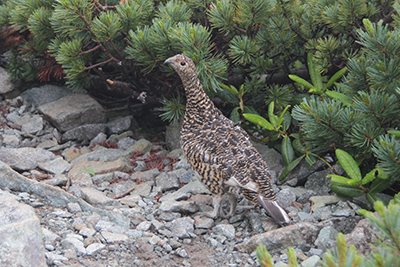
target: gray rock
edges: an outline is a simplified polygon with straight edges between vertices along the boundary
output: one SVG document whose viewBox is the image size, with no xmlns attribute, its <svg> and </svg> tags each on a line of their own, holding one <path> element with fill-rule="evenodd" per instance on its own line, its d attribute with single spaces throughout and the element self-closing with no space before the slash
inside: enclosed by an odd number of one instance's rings
<svg viewBox="0 0 400 267">
<path fill-rule="evenodd" d="M 92 139 L 90 143 L 90 147 L 94 147 L 96 145 L 106 141 L 107 137 L 107 135 L 102 132 L 99 132 L 97 136 Z"/>
<path fill-rule="evenodd" d="M 96 230 L 85 227 L 83 227 L 79 230 L 79 234 L 84 237 L 89 237 L 95 235 L 96 231 Z"/>
<path fill-rule="evenodd" d="M 106 125 L 104 124 L 86 124 L 67 130 L 62 136 L 62 142 L 74 141 L 81 142 L 79 141 L 84 141 L 89 142 L 87 141 L 91 140 L 100 134 L 106 132 Z"/>
<path fill-rule="evenodd" d="M 10 147 L 15 148 L 19 146 L 20 142 L 21 141 L 19 137 L 15 135 L 2 135 L 3 141 L 3 146 L 8 147 Z"/>
<path fill-rule="evenodd" d="M 40 162 L 38 163 L 38 167 L 50 173 L 56 174 L 60 174 L 65 172 L 68 171 L 71 166 L 71 164 L 66 161 L 62 158 L 61 157 L 57 157 L 56 159 L 50 161 L 44 162 Z"/>
<path fill-rule="evenodd" d="M 81 212 L 82 210 L 79 204 L 77 203 L 68 203 L 67 206 L 68 211 L 72 213 Z"/>
<path fill-rule="evenodd" d="M 196 229 L 210 229 L 212 228 L 214 224 L 214 220 L 210 218 L 203 216 L 194 216 L 195 224 Z"/>
<path fill-rule="evenodd" d="M 128 240 L 128 236 L 127 236 L 123 234 L 113 233 L 106 231 L 101 231 L 101 235 L 103 236 L 107 243 L 123 242 L 126 242 Z"/>
<path fill-rule="evenodd" d="M 358 253 L 365 254 L 370 252 L 371 250 L 371 245 L 372 241 L 376 239 L 380 235 L 380 231 L 367 220 L 365 219 L 361 219 L 356 226 L 350 234 L 346 235 L 347 243 L 348 246 L 353 245 L 357 248 Z"/>
<path fill-rule="evenodd" d="M 313 191 L 318 195 L 323 196 L 328 195 L 329 192 L 331 192 L 330 186 L 331 184 L 331 178 L 326 176 L 329 174 L 333 174 L 332 170 L 330 169 L 326 169 L 326 170 L 315 172 L 308 177 L 306 182 L 304 186 L 305 189 L 309 189 Z M 340 165 L 334 165 L 333 167 L 338 174 L 340 175 L 344 172 Z"/>
<path fill-rule="evenodd" d="M 194 180 L 196 181 L 192 181 L 178 190 L 178 192 L 185 193 L 190 193 L 194 195 L 197 194 L 210 194 L 209 190 L 205 187 L 205 185 L 198 180 Z"/>
<path fill-rule="evenodd" d="M 86 249 L 87 255 L 91 256 L 104 249 L 105 247 L 106 249 L 106 245 L 102 244 L 103 243 L 99 243 L 95 242 L 97 243 L 93 243 L 87 246 Z"/>
<path fill-rule="evenodd" d="M 135 172 L 131 175 L 131 179 L 134 181 L 139 181 L 137 180 L 144 181 L 154 181 L 156 176 L 160 174 L 159 170 L 156 168 L 146 171 L 142 172 L 141 171 L 137 171 Z"/>
<path fill-rule="evenodd" d="M 22 93 L 21 95 L 23 98 L 25 103 L 29 105 L 33 104 L 34 106 L 39 107 L 40 105 L 55 101 L 65 96 L 69 95 L 73 94 L 72 93 L 71 89 L 65 87 L 61 87 L 52 85 L 44 85 L 44 86 L 32 88 Z"/>
<path fill-rule="evenodd" d="M 174 189 L 178 189 L 179 187 L 178 179 L 176 175 L 172 173 L 162 172 L 155 178 L 156 186 L 160 187 L 161 191 L 166 191 Z"/>
<path fill-rule="evenodd" d="M 136 228 L 137 231 L 143 231 L 145 232 L 149 230 L 151 226 L 151 223 L 147 221 L 144 221 L 140 223 Z"/>
<path fill-rule="evenodd" d="M 235 246 L 238 250 L 247 252 L 248 253 L 252 253 L 257 247 L 261 243 L 265 245 L 269 253 L 280 253 L 288 247 L 290 246 L 295 247 L 300 247 L 309 244 L 313 243 L 315 241 L 320 230 L 319 226 L 308 223 L 297 223 L 297 224 L 288 226 L 264 233 L 256 235 L 244 240 L 245 241 Z"/>
<path fill-rule="evenodd" d="M 132 195 L 139 195 L 143 197 L 148 197 L 150 195 L 152 187 L 153 187 L 154 183 L 153 181 L 148 181 L 137 185 L 134 191 L 131 192 Z"/>
<path fill-rule="evenodd" d="M 32 207 L 18 202 L 7 192 L 0 190 L 0 235 L 1 239 L 0 246 L 0 266 L 46 266 L 45 251 L 42 240 L 40 222 Z"/>
<path fill-rule="evenodd" d="M 319 208 L 314 210 L 313 212 L 314 218 L 320 221 L 326 220 L 332 216 L 332 214 L 331 207 L 329 206 L 321 208 Z"/>
<path fill-rule="evenodd" d="M 42 130 L 43 128 L 43 121 L 42 117 L 38 116 L 33 116 L 33 117 L 24 123 L 21 128 L 21 131 L 27 133 L 31 134 L 35 134 Z"/>
<path fill-rule="evenodd" d="M 62 240 L 61 241 L 61 245 L 62 245 L 64 249 L 71 249 L 75 250 L 78 255 L 82 255 L 82 256 L 86 255 L 86 250 L 82 241 L 77 238 L 71 237 L 69 237 Z"/>
<path fill-rule="evenodd" d="M 110 205 L 114 203 L 114 200 L 106 196 L 100 192 L 96 190 L 89 188 L 81 188 L 81 190 L 82 198 L 88 202 L 89 203 L 93 205 L 102 207 Z"/>
<path fill-rule="evenodd" d="M 305 212 L 298 212 L 299 220 L 302 222 L 315 222 L 316 220 L 313 215 L 310 214 Z"/>
<path fill-rule="evenodd" d="M 338 233 L 332 226 L 327 226 L 323 228 L 322 228 L 315 242 L 315 244 L 319 249 L 323 249 L 324 250 L 332 248 L 335 244 L 336 237 Z"/>
<path fill-rule="evenodd" d="M 187 184 L 193 180 L 195 180 L 195 175 L 192 170 L 188 170 L 183 173 L 183 174 L 179 176 L 179 181 L 180 183 L 184 183 Z M 180 169 L 179 169 L 177 170 L 182 170 Z"/>
<path fill-rule="evenodd" d="M 180 147 L 180 134 L 182 123 L 174 120 L 175 121 L 172 121 L 170 125 L 166 127 L 165 140 L 168 150 L 172 150 L 179 149 Z"/>
<path fill-rule="evenodd" d="M 104 123 L 106 119 L 104 110 L 98 102 L 86 94 L 75 94 L 63 97 L 55 101 L 44 104 L 39 106 L 39 110 L 45 117 L 52 124 L 62 133 L 82 125 Z"/>
<path fill-rule="evenodd" d="M 182 217 L 181 213 L 177 212 L 161 212 L 159 216 L 159 219 L 169 222 L 170 221 L 172 221 L 178 218 Z"/>
<path fill-rule="evenodd" d="M 49 161 L 55 159 L 55 155 L 52 153 L 42 149 L 38 148 L 31 148 L 27 147 L 23 148 L 8 148 L 0 147 L 0 161 L 1 161 L 7 164 L 12 168 L 23 171 L 24 170 L 31 170 L 36 168 L 40 162 L 44 162 Z"/>
<path fill-rule="evenodd" d="M 118 195 L 125 192 L 129 189 L 137 185 L 136 184 L 136 183 L 130 180 L 126 180 L 128 181 L 121 181 L 117 183 L 115 183 L 111 185 L 111 189 L 115 195 Z"/>
<path fill-rule="evenodd" d="M 15 84 L 11 81 L 11 77 L 10 76 L 7 72 L 6 69 L 0 67 L 0 94 L 5 94 L 10 92 L 14 90 L 15 88 Z"/>
<path fill-rule="evenodd" d="M 225 236 L 226 238 L 231 239 L 235 238 L 235 229 L 233 225 L 229 224 L 221 224 L 214 226 L 212 229 L 214 234 L 219 235 Z"/>
<path fill-rule="evenodd" d="M 310 197 L 310 201 L 311 201 L 314 203 L 313 208 L 313 210 L 323 207 L 330 204 L 335 204 L 342 200 L 346 200 L 345 198 L 335 195 L 328 195 L 326 196 L 316 196 Z"/>
<path fill-rule="evenodd" d="M 118 141 L 117 146 L 119 149 L 123 149 L 125 150 L 132 146 L 136 143 L 136 140 L 133 139 L 129 137 L 125 137 L 127 138 L 124 138 Z"/>
<path fill-rule="evenodd" d="M 165 226 L 168 229 L 172 232 L 172 236 L 174 237 L 181 238 L 191 238 L 194 230 L 194 220 L 189 217 L 185 217 L 183 218 L 179 218 L 169 223 L 166 223 Z"/>
<path fill-rule="evenodd" d="M 54 245 L 56 241 L 59 241 L 61 239 L 60 236 L 51 231 L 47 229 L 42 227 L 42 231 L 43 237 L 45 243 L 48 244 Z"/>
<path fill-rule="evenodd" d="M 86 161 L 101 161 L 105 162 L 109 161 L 113 161 L 123 157 L 128 157 L 126 156 L 130 155 L 123 150 L 121 149 L 109 149 L 105 148 L 100 150 L 96 150 L 92 152 L 84 154 L 78 157 L 71 161 L 71 164 L 74 165 L 79 162 Z"/>
<path fill-rule="evenodd" d="M 0 161 L 0 178 L 0 188 L 8 188 L 14 191 L 27 192 L 36 196 L 36 197 L 45 199 L 52 205 L 65 207 L 69 203 L 74 202 L 79 203 L 83 211 L 99 213 L 102 216 L 107 216 L 110 220 L 123 227 L 128 228 L 130 223 L 128 218 L 119 213 L 111 211 L 99 209 L 92 206 L 83 200 L 72 195 L 59 188 L 42 183 L 37 182 L 29 179 L 12 170 L 9 166 Z"/>
<path fill-rule="evenodd" d="M 108 133 L 111 134 L 119 134 L 124 132 L 131 128 L 137 128 L 137 123 L 133 117 L 134 116 L 127 116 L 125 117 L 116 119 L 107 123 Z"/>
<path fill-rule="evenodd" d="M 283 189 L 276 194 L 277 201 L 284 207 L 282 208 L 286 208 L 292 203 L 296 200 L 296 196 L 290 189 L 286 188 L 284 189 Z"/>
<path fill-rule="evenodd" d="M 319 266 L 319 265 L 321 258 L 319 256 L 315 255 L 314 255 L 309 258 L 303 261 L 301 264 L 302 267 L 314 267 Z"/>
<path fill-rule="evenodd" d="M 159 208 L 162 211 L 173 212 L 190 213 L 194 213 L 198 211 L 198 207 L 195 203 L 194 201 L 179 201 L 170 200 L 162 202 Z"/>
<path fill-rule="evenodd" d="M 62 262 L 63 261 L 68 261 L 68 257 L 67 259 L 65 256 L 57 254 L 53 252 L 46 252 L 45 255 L 47 259 L 48 264 L 50 265 Z"/>
</svg>

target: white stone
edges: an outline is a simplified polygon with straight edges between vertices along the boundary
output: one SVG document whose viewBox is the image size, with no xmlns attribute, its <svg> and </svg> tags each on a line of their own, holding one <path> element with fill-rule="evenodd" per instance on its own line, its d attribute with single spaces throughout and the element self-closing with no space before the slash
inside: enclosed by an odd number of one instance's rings
<svg viewBox="0 0 400 267">
<path fill-rule="evenodd" d="M 93 243 L 86 247 L 87 256 L 88 254 L 89 256 L 93 255 L 99 251 L 100 251 L 106 247 L 107 246 L 101 243 Z"/>
</svg>

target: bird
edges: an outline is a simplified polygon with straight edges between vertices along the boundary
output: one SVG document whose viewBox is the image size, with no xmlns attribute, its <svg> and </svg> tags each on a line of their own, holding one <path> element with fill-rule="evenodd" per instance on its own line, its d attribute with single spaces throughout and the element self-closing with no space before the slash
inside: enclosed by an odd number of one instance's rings
<svg viewBox="0 0 400 267">
<path fill-rule="evenodd" d="M 280 226 L 290 225 L 290 217 L 277 201 L 272 185 L 272 180 L 266 163 L 253 145 L 249 136 L 238 124 L 225 117 L 206 94 L 197 75 L 195 64 L 190 58 L 182 54 L 178 54 L 167 59 L 164 63 L 168 64 L 175 70 L 182 80 L 187 101 L 186 108 L 181 130 L 180 144 L 186 159 L 192 169 L 199 174 L 201 182 L 206 186 L 213 196 L 213 211 L 204 215 L 215 219 L 219 217 L 226 218 L 235 215 L 237 200 L 236 193 L 241 192 L 253 204 L 259 203 Z M 230 205 L 229 212 L 223 213 L 221 202 L 227 195 Z"/>
</svg>

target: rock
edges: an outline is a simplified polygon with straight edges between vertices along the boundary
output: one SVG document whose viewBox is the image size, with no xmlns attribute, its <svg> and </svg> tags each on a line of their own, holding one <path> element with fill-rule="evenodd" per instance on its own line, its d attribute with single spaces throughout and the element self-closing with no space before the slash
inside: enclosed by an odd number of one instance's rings
<svg viewBox="0 0 400 267">
<path fill-rule="evenodd" d="M 315 255 L 312 256 L 302 262 L 301 265 L 303 267 L 315 267 L 320 265 L 318 265 L 320 262 L 321 258 L 319 256 Z"/>
<path fill-rule="evenodd" d="M 358 223 L 354 229 L 350 234 L 346 235 L 347 243 L 348 246 L 353 245 L 357 248 L 358 253 L 364 254 L 364 255 L 371 252 L 371 248 L 370 246 L 373 240 L 377 239 L 377 237 L 381 234 L 380 231 L 367 220 L 363 219 L 358 222 Z"/>
<path fill-rule="evenodd" d="M 334 204 L 337 203 L 342 200 L 346 200 L 347 199 L 336 195 L 329 195 L 327 196 L 314 196 L 310 197 L 310 202 L 311 200 L 314 204 L 312 208 L 313 211 L 317 209 L 325 206 L 330 204 Z"/>
<path fill-rule="evenodd" d="M 88 188 L 81 188 L 82 198 L 88 202 L 89 203 L 93 205 L 102 207 L 106 206 L 111 205 L 114 203 L 114 200 L 106 196 L 100 192 L 96 190 Z"/>
<path fill-rule="evenodd" d="M 205 186 L 205 185 L 198 180 L 194 180 L 196 181 L 192 181 L 178 190 L 178 192 L 184 193 L 199 194 L 211 194 L 209 191 Z"/>
<path fill-rule="evenodd" d="M 127 236 L 123 234 L 112 233 L 107 231 L 101 231 L 101 235 L 103 236 L 107 243 L 109 243 L 124 242 L 128 240 L 128 236 Z"/>
<path fill-rule="evenodd" d="M 132 146 L 136 143 L 136 140 L 133 139 L 129 137 L 125 137 L 127 138 L 124 138 L 118 141 L 117 146 L 120 150 L 121 149 L 125 150 Z"/>
<path fill-rule="evenodd" d="M 166 201 L 162 202 L 159 208 L 162 211 L 173 212 L 190 213 L 194 213 L 198 211 L 198 207 L 195 203 L 194 201 L 180 201 L 168 200 L 170 201 Z"/>
<path fill-rule="evenodd" d="M 156 176 L 160 174 L 160 171 L 156 168 L 146 171 L 142 172 L 141 171 L 137 171 L 135 172 L 131 175 L 131 179 L 134 181 L 154 181 Z"/>
<path fill-rule="evenodd" d="M 93 243 L 89 245 L 86 248 L 87 255 L 91 256 L 95 254 L 105 248 L 106 248 L 106 245 L 105 245 L 101 243 Z"/>
<path fill-rule="evenodd" d="M 134 128 L 135 131 L 137 127 L 137 123 L 133 117 L 134 116 L 125 116 L 127 117 L 119 118 L 118 118 L 107 123 L 108 133 L 109 134 L 119 134 L 124 132 L 131 128 Z"/>
<path fill-rule="evenodd" d="M 136 184 L 136 183 L 130 180 L 126 180 L 128 181 L 121 181 L 117 183 L 115 183 L 111 185 L 111 189 L 115 195 L 118 195 L 125 192 L 129 189 L 137 185 Z"/>
<path fill-rule="evenodd" d="M 22 171 L 27 170 L 31 170 L 36 168 L 40 162 L 46 162 L 55 159 L 55 155 L 54 154 L 43 149 L 26 147 L 24 148 L 8 148 L 0 147 L 0 161 L 1 161 L 9 165 L 11 168 Z"/>
<path fill-rule="evenodd" d="M 235 246 L 238 250 L 247 252 L 248 253 L 252 253 L 257 247 L 261 243 L 265 245 L 269 253 L 281 253 L 281 251 L 286 250 L 288 246 L 296 247 L 300 247 L 303 245 L 312 243 L 315 241 L 320 230 L 319 226 L 308 223 L 301 223 L 303 222 L 281 228 L 271 231 L 253 236 L 245 240 L 241 243 Z"/>
<path fill-rule="evenodd" d="M 212 228 L 214 224 L 214 220 L 210 218 L 203 216 L 196 216 L 194 217 L 195 223 L 195 227 L 198 229 L 210 229 Z"/>
<path fill-rule="evenodd" d="M 75 141 L 79 142 L 83 141 L 87 142 L 90 140 L 94 139 L 97 135 L 105 133 L 107 128 L 106 124 L 86 124 L 67 130 L 62 136 L 62 142 Z"/>
<path fill-rule="evenodd" d="M 82 210 L 79 204 L 77 203 L 68 203 L 67 206 L 68 211 L 72 213 L 81 212 Z"/>
<path fill-rule="evenodd" d="M 30 206 L 17 202 L 11 194 L 0 190 L 0 235 L 1 239 L 0 246 L 0 266 L 8 266 L 12 267 L 23 266 L 46 266 L 45 251 L 42 240 L 42 236 L 40 222 L 34 211 Z"/>
<path fill-rule="evenodd" d="M 277 201 L 284 207 L 282 208 L 286 208 L 296 200 L 296 196 L 290 189 L 286 188 L 284 189 L 283 189 L 276 194 Z"/>
<path fill-rule="evenodd" d="M 66 171 L 71 167 L 71 164 L 70 164 L 62 158 L 61 157 L 57 157 L 56 159 L 50 161 L 44 162 L 40 162 L 38 163 L 38 167 L 45 171 L 50 172 L 48 173 L 59 174 L 63 173 Z"/>
<path fill-rule="evenodd" d="M 235 238 L 235 229 L 233 225 L 229 224 L 221 224 L 214 226 L 212 229 L 214 234 L 216 235 L 220 235 L 224 236 L 230 240 L 234 238 Z"/>
<path fill-rule="evenodd" d="M 21 128 L 21 131 L 27 133 L 32 134 L 36 134 L 43 129 L 43 121 L 42 117 L 38 116 L 33 116 L 33 117 L 24 123 Z"/>
<path fill-rule="evenodd" d="M 64 152 L 62 154 L 64 157 L 66 161 L 70 162 L 79 157 L 82 155 L 89 153 L 89 151 L 88 150 L 80 149 L 72 147 L 68 149 Z"/>
<path fill-rule="evenodd" d="M 69 203 L 74 202 L 79 203 L 83 211 L 95 212 L 102 215 L 102 216 L 106 216 L 111 220 L 122 227 L 126 228 L 130 225 L 129 219 L 121 214 L 112 211 L 102 210 L 94 207 L 90 205 L 86 202 L 81 199 L 74 196 L 68 193 L 61 189 L 42 183 L 37 182 L 26 178 L 13 170 L 2 162 L 0 160 L 0 177 L 4 178 L 0 180 L 0 188 L 8 188 L 11 190 L 17 191 L 28 192 L 36 196 L 47 200 L 51 204 L 57 206 L 61 206 L 65 207 Z"/>
<path fill-rule="evenodd" d="M 147 181 L 149 182 L 144 182 L 140 184 L 137 185 L 134 191 L 131 192 L 131 195 L 138 195 L 143 197 L 147 197 L 150 195 L 152 187 L 153 187 L 154 183 L 153 181 Z"/>
<path fill-rule="evenodd" d="M 178 189 L 179 187 L 178 179 L 176 175 L 172 173 L 162 172 L 155 178 L 156 186 L 160 187 L 161 191 L 166 191 L 174 189 Z"/>
<path fill-rule="evenodd" d="M 95 174 L 99 174 L 108 173 L 116 171 L 120 171 L 124 170 L 129 169 L 128 166 L 129 163 L 125 160 L 121 158 L 118 159 L 113 161 L 101 162 L 103 161 L 81 161 L 73 165 L 73 166 L 68 173 L 68 175 L 81 172 L 91 168 Z"/>
<path fill-rule="evenodd" d="M 71 237 L 67 238 L 66 238 L 61 241 L 61 245 L 62 245 L 64 249 L 71 249 L 75 250 L 77 254 L 82 256 L 85 255 L 86 255 L 86 250 L 82 241 L 77 238 Z"/>
<path fill-rule="evenodd" d="M 140 139 L 133 145 L 126 150 L 126 152 L 132 154 L 135 152 L 139 152 L 144 154 L 150 151 L 152 147 L 152 143 L 145 139 Z"/>
<path fill-rule="evenodd" d="M 180 176 L 179 174 L 179 182 L 182 183 L 187 184 L 192 181 L 195 180 L 195 174 L 190 170 L 186 170 L 188 171 L 184 171 Z M 184 170 L 182 169 L 177 169 L 180 170 Z"/>
<path fill-rule="evenodd" d="M 91 124 L 104 123 L 106 119 L 104 110 L 100 104 L 88 95 L 84 94 L 75 94 L 71 95 L 65 96 L 55 101 L 40 105 L 39 110 L 51 124 L 55 126 L 60 132 L 65 132 L 79 126 L 87 124 Z"/>
<path fill-rule="evenodd" d="M 73 94 L 72 93 L 71 89 L 65 87 L 61 87 L 52 85 L 43 85 L 45 86 L 35 87 L 25 91 L 21 95 L 24 100 L 24 104 L 30 105 L 32 104 L 37 107 L 44 104 L 55 101 L 65 96 L 69 95 Z"/>
<path fill-rule="evenodd" d="M 166 127 L 165 140 L 168 150 L 172 150 L 179 149 L 180 147 L 180 134 L 182 123 L 183 122 L 173 121 L 171 122 L 169 126 Z"/>
<path fill-rule="evenodd" d="M 8 147 L 10 147 L 15 148 L 19 146 L 21 140 L 15 135 L 2 135 L 3 141 L 3 146 Z"/>
<path fill-rule="evenodd" d="M 114 161 L 118 159 L 127 157 L 131 154 L 121 149 L 110 149 L 102 148 L 104 149 L 94 151 L 80 156 L 71 161 L 71 164 L 75 164 L 82 161 L 99 161 L 103 162 Z"/>
<path fill-rule="evenodd" d="M 0 67 L 0 94 L 5 94 L 10 92 L 14 90 L 15 88 L 15 86 L 11 79 L 10 75 L 7 73 L 6 69 Z"/>
<path fill-rule="evenodd" d="M 194 220 L 189 217 L 183 217 L 185 218 L 180 218 L 176 219 L 173 221 L 165 224 L 165 227 L 171 231 L 173 237 L 182 238 L 191 238 L 193 234 L 194 228 Z"/>
<path fill-rule="evenodd" d="M 322 196 L 326 196 L 331 191 L 330 187 L 331 183 L 331 178 L 326 176 L 329 174 L 334 174 L 331 169 L 326 169 L 326 170 L 315 172 L 308 177 L 306 182 L 304 186 L 305 189 L 309 189 L 315 192 L 316 192 L 317 195 Z M 344 171 L 340 165 L 334 165 L 333 168 L 335 169 L 336 173 L 340 175 L 344 173 Z"/>
<path fill-rule="evenodd" d="M 97 136 L 92 139 L 91 139 L 89 147 L 93 147 L 98 144 L 105 142 L 107 138 L 107 135 L 102 132 L 100 132 Z"/>
<path fill-rule="evenodd" d="M 319 249 L 326 250 L 331 248 L 334 247 L 335 243 L 336 237 L 338 233 L 332 226 L 327 226 L 323 228 L 322 228 L 316 240 L 315 239 L 315 244 Z"/>
<path fill-rule="evenodd" d="M 43 238 L 46 244 L 49 244 L 54 245 L 56 241 L 59 241 L 61 239 L 60 236 L 51 231 L 47 229 L 42 227 L 42 230 Z"/>
<path fill-rule="evenodd" d="M 55 264 L 60 263 L 63 261 L 69 261 L 67 260 L 69 259 L 64 256 L 51 252 L 46 252 L 45 255 L 47 259 L 48 264 L 51 265 Z"/>
</svg>

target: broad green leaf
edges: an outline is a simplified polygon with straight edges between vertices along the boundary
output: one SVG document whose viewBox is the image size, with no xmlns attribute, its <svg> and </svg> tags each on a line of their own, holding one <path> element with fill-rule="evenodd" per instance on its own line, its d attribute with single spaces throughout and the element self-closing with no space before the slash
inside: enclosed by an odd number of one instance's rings
<svg viewBox="0 0 400 267">
<path fill-rule="evenodd" d="M 274 127 L 278 127 L 280 124 L 278 122 L 278 118 L 274 113 L 274 102 L 272 102 L 269 104 L 268 111 L 269 118 L 271 122 L 271 123 Z"/>
<path fill-rule="evenodd" d="M 362 180 L 362 184 L 364 185 L 373 181 L 377 177 L 378 171 L 376 167 L 375 169 L 374 169 L 365 175 L 365 176 Z"/>
<path fill-rule="evenodd" d="M 224 89 L 236 95 L 237 97 L 239 94 L 239 93 L 235 87 L 231 85 L 229 86 L 222 83 L 219 83 L 220 86 Z"/>
<path fill-rule="evenodd" d="M 323 94 L 323 91 L 321 89 L 314 87 L 310 89 L 309 92 L 309 93 L 321 95 Z"/>
<path fill-rule="evenodd" d="M 282 130 L 286 132 L 290 126 L 291 124 L 292 118 L 290 112 L 286 112 L 286 108 L 283 113 L 281 115 L 279 119 L 279 125 L 280 123 L 283 127 L 283 129 Z"/>
<path fill-rule="evenodd" d="M 281 144 L 281 148 L 282 156 L 287 167 L 293 160 L 294 160 L 295 156 L 294 150 L 292 146 L 290 138 L 286 135 L 285 135 L 283 139 Z"/>
<path fill-rule="evenodd" d="M 360 188 L 355 186 L 345 185 L 337 183 L 332 183 L 331 186 L 330 185 L 332 191 L 339 195 L 347 197 L 355 197 L 360 196 L 364 194 L 364 191 Z"/>
<path fill-rule="evenodd" d="M 394 135 L 396 137 L 400 137 L 400 131 L 398 130 L 388 130 L 388 133 Z"/>
<path fill-rule="evenodd" d="M 295 75 L 288 75 L 289 78 L 298 83 L 306 87 L 312 89 L 310 88 L 314 88 L 314 85 L 313 85 L 304 79 L 299 77 Z"/>
<path fill-rule="evenodd" d="M 332 183 L 337 183 L 345 185 L 353 186 L 357 186 L 359 183 L 358 181 L 354 180 L 338 175 L 332 174 L 328 174 L 327 177 L 330 177 Z"/>
<path fill-rule="evenodd" d="M 386 189 L 390 187 L 392 184 L 387 180 L 383 180 L 379 178 L 376 178 L 373 182 L 370 187 L 370 193 L 377 193 L 381 192 Z"/>
<path fill-rule="evenodd" d="M 323 89 L 322 78 L 321 74 L 316 70 L 316 66 L 314 63 L 314 61 L 311 53 L 308 53 L 307 58 L 307 60 L 308 68 L 311 80 L 313 84 L 319 91 Z"/>
<path fill-rule="evenodd" d="M 292 143 L 293 148 L 299 152 L 302 153 L 304 153 L 304 147 L 302 146 L 299 138 L 295 138 Z"/>
<path fill-rule="evenodd" d="M 274 126 L 268 121 L 264 118 L 258 115 L 254 114 L 245 113 L 242 115 L 246 118 L 245 119 L 266 129 L 269 130 L 273 131 L 274 130 Z"/>
<path fill-rule="evenodd" d="M 302 155 L 302 156 L 296 159 L 289 164 L 282 172 L 279 177 L 279 181 L 281 181 L 286 178 L 289 173 L 296 167 L 305 156 L 306 155 Z"/>
<path fill-rule="evenodd" d="M 329 80 L 325 86 L 324 89 L 327 89 L 331 87 L 336 81 L 337 80 L 341 78 L 347 71 L 347 67 L 344 68 L 336 72 Z"/>
<path fill-rule="evenodd" d="M 374 193 L 371 193 L 371 192 L 366 195 L 367 196 L 367 200 L 373 205 L 374 205 L 374 202 L 378 201 L 382 202 L 385 206 L 387 206 L 387 202 L 382 198 L 378 195 Z"/>
<path fill-rule="evenodd" d="M 236 123 L 240 122 L 241 120 L 239 112 L 239 107 L 235 107 L 232 111 L 230 117 L 231 120 Z"/>
<path fill-rule="evenodd" d="M 340 164 L 343 168 L 349 177 L 352 179 L 360 182 L 362 178 L 360 170 L 356 162 L 351 155 L 350 155 L 346 152 L 340 149 L 336 149 L 335 153 L 337 157 Z"/>
<path fill-rule="evenodd" d="M 328 90 L 325 93 L 331 98 L 337 100 L 339 100 L 343 104 L 347 106 L 351 106 L 352 104 L 353 103 L 351 98 L 344 94 L 336 91 L 332 91 Z"/>
</svg>

